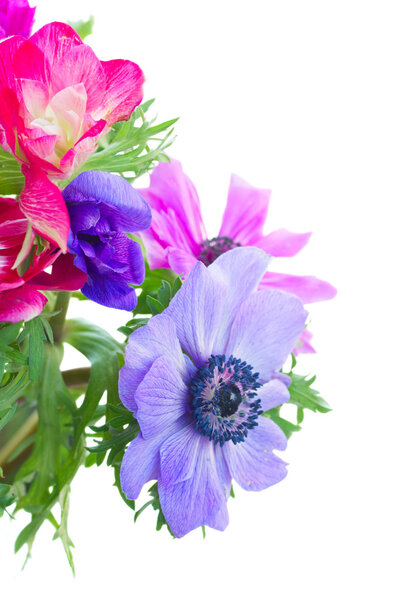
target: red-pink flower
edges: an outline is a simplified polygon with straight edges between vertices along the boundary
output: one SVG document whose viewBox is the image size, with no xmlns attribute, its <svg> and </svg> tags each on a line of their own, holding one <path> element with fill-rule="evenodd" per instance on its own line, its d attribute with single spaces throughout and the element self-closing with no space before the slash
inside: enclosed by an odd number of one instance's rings
<svg viewBox="0 0 415 600">
<path fill-rule="evenodd" d="M 17 35 L 0 42 L 0 143 L 3 149 L 13 154 L 19 161 L 27 166 L 24 174 L 39 183 L 38 172 L 42 171 L 51 179 L 66 179 L 76 171 L 96 148 L 98 139 L 108 131 L 111 125 L 118 121 L 128 119 L 135 107 L 141 102 L 143 94 L 142 88 L 144 77 L 139 66 L 128 60 L 100 61 L 89 46 L 85 45 L 70 25 L 54 22 L 43 27 L 28 39 Z M 52 195 L 42 201 L 40 197 L 31 199 L 31 192 L 27 190 L 26 201 L 22 209 L 40 233 L 65 249 L 69 227 L 64 201 Z M 53 232 L 43 232 L 43 225 L 33 220 L 33 213 L 41 214 L 45 217 L 52 205 L 59 208 L 60 220 L 52 225 Z"/>
<path fill-rule="evenodd" d="M 42 289 L 61 290 L 72 290 L 79 289 L 85 282 L 87 276 L 73 265 L 73 254 L 62 255 L 60 249 L 56 246 L 51 244 L 42 250 L 36 242 L 34 233 L 29 222 L 20 209 L 16 200 L 9 198 L 0 198 L 0 321 L 6 321 L 17 322 L 21 320 L 29 320 L 40 313 L 47 301 L 46 297 L 38 291 Z M 51 273 L 44 271 L 52 265 Z"/>
<path fill-rule="evenodd" d="M 195 263 L 199 260 L 208 265 L 226 251 L 238 246 L 255 246 L 276 257 L 293 257 L 308 243 L 311 233 L 296 234 L 282 228 L 263 236 L 263 227 L 266 219 L 271 191 L 253 187 L 238 176 L 233 175 L 231 179 L 226 206 L 218 236 L 208 239 L 201 214 L 199 198 L 192 182 L 182 169 L 180 162 L 173 160 L 168 163 L 162 163 L 153 171 L 149 188 L 139 190 L 148 202 L 152 210 L 152 224 L 149 229 L 140 233 L 145 245 L 150 269 L 169 268 L 180 274 L 188 275 Z M 261 281 L 260 288 L 278 288 L 294 294 L 306 303 L 332 299 L 336 293 L 335 288 L 329 283 L 312 276 L 298 276 L 271 272 L 267 272 Z M 307 329 L 303 334 L 301 352 L 314 352 L 310 343 L 311 333 Z"/>
</svg>

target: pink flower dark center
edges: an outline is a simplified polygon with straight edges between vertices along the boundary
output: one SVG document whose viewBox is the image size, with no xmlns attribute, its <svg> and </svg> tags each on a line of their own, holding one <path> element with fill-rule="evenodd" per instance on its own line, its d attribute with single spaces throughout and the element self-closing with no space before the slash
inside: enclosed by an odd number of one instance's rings
<svg viewBox="0 0 415 600">
<path fill-rule="evenodd" d="M 224 236 L 216 237 L 202 242 L 200 251 L 199 260 L 207 266 L 211 264 L 221 255 L 231 249 L 241 246 L 241 244 L 236 242 L 231 238 Z"/>
</svg>

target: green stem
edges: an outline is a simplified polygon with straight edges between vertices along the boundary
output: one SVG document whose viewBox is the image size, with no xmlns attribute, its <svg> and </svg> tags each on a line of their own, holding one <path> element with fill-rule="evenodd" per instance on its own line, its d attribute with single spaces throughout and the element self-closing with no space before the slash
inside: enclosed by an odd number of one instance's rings
<svg viewBox="0 0 415 600">
<path fill-rule="evenodd" d="M 88 383 L 91 371 L 90 367 L 84 367 L 82 368 L 78 368 L 62 371 L 62 376 L 65 383 L 68 388 L 73 388 L 86 386 Z"/>
<path fill-rule="evenodd" d="M 58 292 L 56 301 L 55 306 L 55 311 L 59 311 L 59 313 L 50 319 L 50 323 L 54 336 L 54 340 L 56 344 L 61 340 L 63 333 L 67 311 L 71 297 L 71 292 L 64 291 L 62 292 Z"/>
</svg>

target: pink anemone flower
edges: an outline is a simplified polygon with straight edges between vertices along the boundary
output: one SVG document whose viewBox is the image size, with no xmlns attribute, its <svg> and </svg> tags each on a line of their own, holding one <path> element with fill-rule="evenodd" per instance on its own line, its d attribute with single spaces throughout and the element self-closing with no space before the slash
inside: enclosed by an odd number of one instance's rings
<svg viewBox="0 0 415 600">
<path fill-rule="evenodd" d="M 62 255 L 61 250 L 54 245 L 50 244 L 45 248 L 41 247 L 28 220 L 21 211 L 16 200 L 9 198 L 0 198 L 0 321 L 18 322 L 22 320 L 28 320 L 40 314 L 48 299 L 38 290 L 73 290 L 80 289 L 86 280 L 86 275 L 73 265 L 73 254 Z M 46 272 L 49 266 L 51 273 Z"/>
<path fill-rule="evenodd" d="M 89 46 L 85 44 L 71 27 L 63 23 L 54 22 L 43 27 L 28 39 L 18 35 L 12 36 L 0 42 L 0 143 L 3 149 L 11 153 L 25 166 L 24 176 L 41 184 L 37 174 L 41 171 L 53 180 L 66 179 L 73 175 L 97 147 L 97 142 L 115 122 L 128 119 L 143 97 L 143 73 L 138 65 L 128 60 L 100 61 Z M 65 203 L 60 195 L 46 195 L 45 199 L 31 198 L 30 189 L 21 207 L 34 226 L 46 239 L 51 239 L 65 250 L 69 226 Z M 50 226 L 51 231 L 43 232 L 43 224 L 38 222 L 39 215 L 46 218 L 52 205 L 60 212 L 60 218 Z"/>
<path fill-rule="evenodd" d="M 148 202 L 152 210 L 152 223 L 149 229 L 140 233 L 146 248 L 148 262 L 151 269 L 168 268 L 186 277 L 198 260 L 208 266 L 223 253 L 239 246 L 255 246 L 275 257 L 293 257 L 308 243 L 311 233 L 293 233 L 285 229 L 278 229 L 263 236 L 263 227 L 266 219 L 271 191 L 263 189 L 255 188 L 236 175 L 232 175 L 228 195 L 227 203 L 218 235 L 213 238 L 208 238 L 202 217 L 198 195 L 192 182 L 184 172 L 179 161 L 172 160 L 168 163 L 162 163 L 152 172 L 149 188 L 139 190 Z M 335 296 L 336 290 L 331 284 L 313 276 L 300 276 L 271 272 L 266 272 L 260 284 L 260 288 L 275 288 L 284 290 L 297 296 L 305 303 L 327 300 Z M 312 334 L 306 329 L 301 336 L 301 344 L 296 351 L 307 352 L 315 352 L 310 343 Z"/>
</svg>

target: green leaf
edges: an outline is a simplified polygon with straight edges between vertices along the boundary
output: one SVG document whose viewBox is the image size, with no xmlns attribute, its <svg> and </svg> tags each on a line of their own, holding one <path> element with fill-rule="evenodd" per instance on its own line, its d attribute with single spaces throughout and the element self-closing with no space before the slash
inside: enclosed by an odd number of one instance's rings
<svg viewBox="0 0 415 600">
<path fill-rule="evenodd" d="M 15 341 L 20 331 L 22 324 L 21 322 L 14 324 L 6 325 L 0 328 L 0 348 L 3 349 Z"/>
<path fill-rule="evenodd" d="M 292 373 L 290 373 L 291 383 L 289 387 L 290 398 L 289 402 L 295 405 L 301 409 L 307 409 L 316 412 L 326 413 L 330 411 L 331 409 L 327 402 L 321 397 L 318 391 L 311 387 L 317 377 L 314 376 L 310 378 Z M 300 418 L 302 413 L 300 411 Z"/>
<path fill-rule="evenodd" d="M 153 316 L 154 316 L 161 313 L 164 309 L 165 308 L 161 302 L 155 298 L 151 297 L 153 296 L 148 295 L 146 299 L 146 302 Z"/>
<path fill-rule="evenodd" d="M 94 17 L 91 15 L 88 20 L 67 21 L 68 23 L 78 34 L 83 41 L 85 38 L 93 33 Z"/>
<path fill-rule="evenodd" d="M 80 172 L 90 170 L 101 170 L 120 174 L 131 182 L 144 173 L 152 169 L 157 162 L 168 160 L 165 151 L 173 141 L 173 126 L 177 119 L 173 119 L 154 126 L 152 126 L 152 121 L 147 121 L 142 105 L 135 110 L 128 121 L 116 123 L 109 134 L 101 140 L 97 151 L 90 157 L 75 176 Z M 150 106 L 147 102 L 146 110 Z M 164 134 L 159 138 L 159 134 Z"/>
<path fill-rule="evenodd" d="M 301 428 L 297 423 L 297 425 L 279 416 L 279 410 L 280 406 L 275 408 L 270 410 L 265 413 L 264 412 L 264 416 L 269 418 L 275 422 L 282 430 L 288 439 L 293 433 L 301 430 Z"/>
<path fill-rule="evenodd" d="M 172 297 L 172 289 L 168 281 L 163 280 L 161 285 L 157 293 L 157 298 L 158 300 L 164 308 L 167 308 L 169 304 Z"/>
<path fill-rule="evenodd" d="M 0 148 L 0 195 L 16 195 L 20 194 L 24 186 L 24 178 L 21 172 L 21 166 L 14 156 Z"/>
<path fill-rule="evenodd" d="M 37 378 L 41 369 L 43 354 L 43 341 L 47 339 L 41 319 L 38 317 L 27 322 L 26 326 L 29 332 L 29 378 L 34 382 Z"/>
<path fill-rule="evenodd" d="M 38 474 L 28 492 L 28 500 L 24 497 L 19 501 L 33 511 L 36 507 L 27 503 L 42 500 L 33 514 L 31 522 L 20 533 L 15 544 L 16 553 L 26 543 L 30 551 L 37 531 L 46 519 L 55 522 L 51 511 L 59 500 L 85 459 L 85 431 L 89 423 L 94 424 L 98 407 L 98 403 L 106 391 L 111 403 L 119 402 L 117 388 L 119 364 L 119 356 L 123 347 L 104 330 L 84 320 L 66 321 L 63 340 L 71 345 L 87 357 L 91 364 L 90 376 L 84 399 L 80 407 L 75 409 L 74 416 L 64 410 L 59 413 L 72 424 L 69 431 L 62 430 L 62 422 L 56 423 L 56 412 L 43 420 L 48 429 L 52 421 L 60 428 L 66 442 L 70 441 L 70 448 L 60 444 L 59 462 L 57 461 L 56 448 L 57 440 L 52 437 L 50 448 L 54 449 L 51 457 L 45 457 L 45 467 L 38 466 L 39 450 L 35 456 L 36 460 L 32 460 L 33 453 L 23 466 L 28 472 L 35 464 Z M 53 412 L 53 386 L 49 393 L 44 389 L 45 398 L 41 402 Z M 70 544 L 63 529 L 58 534 L 62 539 L 69 560 L 71 561 Z M 61 525 L 66 522 L 67 500 L 61 506 Z M 43 444 L 39 442 L 42 453 L 48 447 L 42 434 Z M 46 472 L 52 476 L 46 485 Z M 38 483 L 35 482 L 40 472 L 42 476 Z M 72 400 L 69 395 L 66 401 Z"/>
</svg>

